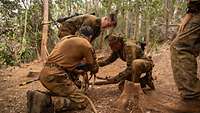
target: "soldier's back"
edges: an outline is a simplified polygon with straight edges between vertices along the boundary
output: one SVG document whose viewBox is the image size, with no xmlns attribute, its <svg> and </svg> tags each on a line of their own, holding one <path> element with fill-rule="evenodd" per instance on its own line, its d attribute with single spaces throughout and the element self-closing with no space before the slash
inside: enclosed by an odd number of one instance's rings
<svg viewBox="0 0 200 113">
<path fill-rule="evenodd" d="M 92 49 L 92 46 L 87 39 L 80 37 L 73 37 L 75 38 L 71 38 L 67 39 L 67 38 L 62 40 L 58 43 L 57 44 L 51 53 L 48 58 L 48 62 L 53 62 L 59 64 L 61 66 L 68 68 L 72 68 L 82 60 L 84 55 L 91 49 Z"/>
<path fill-rule="evenodd" d="M 73 17 L 61 23 L 61 26 L 59 30 L 59 37 L 61 38 L 68 35 L 75 35 L 75 34 L 79 29 L 80 27 L 84 25 L 91 26 L 91 27 L 95 26 L 96 23 L 97 25 L 96 19 L 97 21 L 97 17 L 93 15 L 85 14 L 83 15 L 81 15 Z"/>
</svg>

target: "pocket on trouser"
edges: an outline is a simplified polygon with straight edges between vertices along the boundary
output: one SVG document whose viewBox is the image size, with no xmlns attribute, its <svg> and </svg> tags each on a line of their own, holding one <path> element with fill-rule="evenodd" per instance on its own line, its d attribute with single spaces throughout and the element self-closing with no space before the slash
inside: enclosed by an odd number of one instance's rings
<svg viewBox="0 0 200 113">
<path fill-rule="evenodd" d="M 56 112 L 68 111 L 73 110 L 78 110 L 85 109 L 87 105 L 86 101 L 84 100 L 85 101 L 80 100 L 82 101 L 79 100 L 75 102 L 71 100 L 71 97 L 65 97 L 53 96 L 52 99 L 53 105 L 54 103 L 54 108 Z"/>
</svg>

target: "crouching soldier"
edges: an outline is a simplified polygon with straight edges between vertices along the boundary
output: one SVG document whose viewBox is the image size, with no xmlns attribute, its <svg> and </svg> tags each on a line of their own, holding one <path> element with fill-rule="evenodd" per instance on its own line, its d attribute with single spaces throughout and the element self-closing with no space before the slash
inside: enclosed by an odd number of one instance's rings
<svg viewBox="0 0 200 113">
<path fill-rule="evenodd" d="M 50 93 L 45 93 L 37 91 L 28 91 L 27 95 L 28 99 L 28 113 L 54 113 L 55 111 L 72 110 L 83 109 L 87 106 L 87 102 L 83 96 L 81 91 L 69 77 L 70 73 L 75 73 L 72 71 L 76 70 L 76 67 L 80 65 L 82 63 L 88 66 L 90 70 L 89 71 L 94 74 L 98 72 L 98 66 L 96 62 L 96 58 L 95 53 L 90 42 L 89 42 L 92 37 L 94 32 L 93 31 L 91 27 L 87 26 L 83 27 L 82 27 L 80 31 L 79 31 L 81 35 L 79 37 L 75 36 L 73 36 L 77 38 L 73 38 L 63 37 L 61 41 L 57 43 L 57 44 L 50 54 L 40 74 L 40 75 L 39 79 L 44 87 L 48 89 Z"/>
<path fill-rule="evenodd" d="M 98 62 L 99 66 L 102 67 L 110 64 L 117 60 L 119 58 L 126 62 L 127 64 L 127 68 L 114 77 L 109 79 L 109 81 L 114 82 L 112 83 L 116 83 L 123 82 L 128 76 L 128 75 L 132 74 L 132 61 L 139 58 L 142 58 L 144 53 L 140 46 L 134 43 L 131 43 L 125 40 L 122 36 L 116 35 L 112 34 L 114 35 L 109 36 L 108 39 L 109 45 L 112 51 L 111 55 L 105 60 L 101 61 Z M 121 85 L 123 85 L 122 83 Z"/>
<path fill-rule="evenodd" d="M 114 83 L 119 83 L 119 89 L 121 89 L 124 85 L 124 81 L 127 80 L 132 81 L 132 72 L 133 60 L 138 59 L 144 58 L 144 49 L 145 44 L 141 44 L 140 46 L 135 43 L 133 43 L 126 41 L 123 37 L 114 35 L 110 35 L 108 41 L 109 41 L 109 45 L 112 51 L 112 53 L 109 57 L 109 58 L 103 61 L 98 62 L 99 66 L 102 67 L 114 62 L 115 60 L 119 58 L 126 62 L 127 62 L 127 68 L 114 77 L 110 78 L 109 77 L 105 83 L 105 81 L 97 83 L 94 83 L 97 85 Z M 144 82 L 142 79 L 141 82 Z M 143 84 L 145 83 L 140 83 Z"/>
<path fill-rule="evenodd" d="M 113 12 L 108 15 L 100 18 L 93 15 L 87 14 L 75 16 L 66 20 L 62 22 L 61 23 L 61 27 L 59 29 L 59 37 L 60 39 L 64 37 L 65 36 L 71 35 L 75 35 L 75 34 L 79 29 L 82 26 L 89 26 L 94 30 L 94 34 L 91 41 L 92 41 L 97 37 L 100 35 L 101 30 L 113 27 L 113 28 L 116 27 L 117 23 L 117 12 Z"/>
</svg>

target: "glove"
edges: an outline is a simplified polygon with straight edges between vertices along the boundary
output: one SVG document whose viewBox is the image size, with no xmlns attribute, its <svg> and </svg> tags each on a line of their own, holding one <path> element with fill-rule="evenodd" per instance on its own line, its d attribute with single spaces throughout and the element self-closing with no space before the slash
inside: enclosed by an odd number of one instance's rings
<svg viewBox="0 0 200 113">
<path fill-rule="evenodd" d="M 99 65 L 97 64 L 92 66 L 90 71 L 91 71 L 92 74 L 96 74 L 97 73 L 99 69 Z"/>
</svg>

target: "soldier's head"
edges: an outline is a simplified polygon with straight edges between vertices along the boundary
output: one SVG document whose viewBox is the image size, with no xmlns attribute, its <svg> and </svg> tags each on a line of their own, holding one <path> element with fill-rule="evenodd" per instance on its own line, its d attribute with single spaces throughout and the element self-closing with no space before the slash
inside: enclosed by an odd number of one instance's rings
<svg viewBox="0 0 200 113">
<path fill-rule="evenodd" d="M 123 48 L 125 43 L 124 44 L 124 40 L 123 37 L 118 35 L 113 35 L 113 34 L 109 36 L 108 39 L 109 45 L 112 50 L 113 51 L 117 51 Z"/>
<path fill-rule="evenodd" d="M 85 38 L 90 42 L 92 41 L 92 38 L 94 34 L 94 30 L 89 26 L 82 26 L 79 30 L 79 32 L 78 30 L 79 35 L 83 36 Z"/>
<path fill-rule="evenodd" d="M 106 29 L 106 28 L 115 27 L 117 26 L 117 11 L 113 11 L 115 12 L 112 12 L 108 15 L 101 18 L 101 28 Z"/>
<path fill-rule="evenodd" d="M 143 51 L 145 51 L 146 43 L 147 42 L 143 42 L 139 41 L 138 43 L 137 41 L 137 45 L 139 45 Z"/>
</svg>

